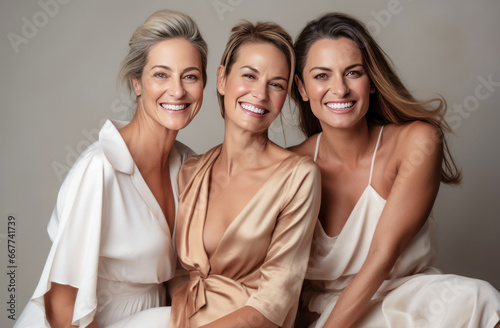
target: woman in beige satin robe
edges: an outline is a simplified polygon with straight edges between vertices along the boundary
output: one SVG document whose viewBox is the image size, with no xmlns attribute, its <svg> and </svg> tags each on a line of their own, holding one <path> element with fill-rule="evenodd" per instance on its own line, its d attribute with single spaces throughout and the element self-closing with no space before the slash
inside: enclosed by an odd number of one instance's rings
<svg viewBox="0 0 500 328">
<path fill-rule="evenodd" d="M 180 263 L 189 273 L 189 280 L 178 287 L 172 295 L 171 328 L 202 327 L 292 327 L 309 255 L 311 241 L 320 201 L 319 171 L 311 159 L 294 154 L 272 143 L 267 136 L 267 129 L 279 114 L 290 89 L 293 72 L 294 55 L 289 35 L 278 26 L 271 23 L 259 23 L 255 25 L 245 22 L 234 27 L 218 70 L 217 90 L 225 124 L 224 142 L 203 155 L 190 158 L 182 167 L 179 177 L 180 196 L 175 239 Z"/>
</svg>

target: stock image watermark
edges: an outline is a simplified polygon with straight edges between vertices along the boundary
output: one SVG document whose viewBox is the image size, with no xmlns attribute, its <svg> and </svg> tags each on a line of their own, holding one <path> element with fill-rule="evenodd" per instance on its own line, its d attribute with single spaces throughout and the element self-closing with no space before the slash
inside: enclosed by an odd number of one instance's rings
<svg viewBox="0 0 500 328">
<path fill-rule="evenodd" d="M 500 82 L 494 81 L 493 78 L 493 74 L 490 74 L 486 77 L 481 76 L 476 77 L 479 82 L 475 88 L 473 93 L 465 97 L 461 103 L 455 103 L 449 108 L 445 118 L 452 130 L 457 130 L 462 124 L 464 120 L 469 118 L 473 112 L 476 112 L 480 106 L 480 102 L 487 99 L 495 92 L 497 87 L 500 87 Z"/>
<path fill-rule="evenodd" d="M 377 11 L 373 10 L 370 11 L 370 15 L 374 18 L 365 25 L 368 29 L 372 36 L 376 36 L 381 32 L 383 28 L 387 27 L 391 22 L 394 16 L 400 14 L 404 9 L 404 7 L 400 0 L 388 0 L 386 7 Z M 410 2 L 414 0 L 406 0 Z"/>
<path fill-rule="evenodd" d="M 50 19 L 54 18 L 59 12 L 62 6 L 67 4 L 72 0 L 39 0 L 38 5 L 40 9 L 31 15 L 21 17 L 22 25 L 18 33 L 10 31 L 6 34 L 15 53 L 19 53 L 21 45 L 25 45 L 29 43 L 29 41 L 37 36 L 40 30 L 49 24 Z"/>
<path fill-rule="evenodd" d="M 16 215 L 8 215 L 4 223 L 5 223 L 6 233 L 0 234 L 0 243 L 5 251 L 6 249 L 6 259 L 5 273 L 7 277 L 6 282 L 5 291 L 7 296 L 6 307 L 7 317 L 12 320 L 16 320 L 16 315 L 17 307 L 16 303 L 17 275 L 16 244 L 17 239 L 16 222 Z"/>
<path fill-rule="evenodd" d="M 84 139 L 80 140 L 75 147 L 68 145 L 65 148 L 66 152 L 65 161 L 63 162 L 54 161 L 51 165 L 53 171 L 60 182 L 63 180 L 82 152 L 93 143 L 98 140 L 99 136 L 100 127 L 105 123 L 106 119 L 104 119 L 99 122 L 99 128 L 89 129 L 91 130 L 83 129 L 82 128 L 81 133 L 84 137 Z M 127 120 L 131 114 L 132 108 L 136 106 L 135 98 L 128 94 L 127 95 L 123 94 L 113 100 L 110 107 L 111 111 L 115 114 L 118 114 L 118 119 L 123 120 Z"/>
<path fill-rule="evenodd" d="M 221 22 L 222 21 L 223 21 L 226 13 L 229 13 L 234 11 L 236 7 L 240 5 L 245 1 L 243 0 L 212 0 L 212 5 L 218 16 Z"/>
</svg>

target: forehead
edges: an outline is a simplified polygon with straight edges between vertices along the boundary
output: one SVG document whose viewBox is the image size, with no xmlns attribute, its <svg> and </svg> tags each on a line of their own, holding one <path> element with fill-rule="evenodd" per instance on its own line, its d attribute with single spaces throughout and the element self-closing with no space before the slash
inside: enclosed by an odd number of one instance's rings
<svg viewBox="0 0 500 328">
<path fill-rule="evenodd" d="M 245 42 L 239 47 L 234 55 L 234 62 L 235 68 L 240 68 L 247 65 L 264 67 L 275 70 L 285 70 L 288 72 L 290 68 L 285 54 L 273 44 L 266 42 Z"/>
<path fill-rule="evenodd" d="M 153 45 L 148 51 L 146 66 L 163 65 L 171 67 L 172 66 L 181 66 L 186 65 L 198 67 L 201 67 L 201 55 L 197 49 L 188 41 L 182 38 L 173 38 L 160 41 Z"/>
<path fill-rule="evenodd" d="M 306 66 L 339 66 L 349 65 L 353 63 L 363 63 L 363 57 L 361 51 L 354 41 L 344 37 L 336 39 L 321 39 L 313 43 L 310 48 L 307 55 Z"/>
</svg>

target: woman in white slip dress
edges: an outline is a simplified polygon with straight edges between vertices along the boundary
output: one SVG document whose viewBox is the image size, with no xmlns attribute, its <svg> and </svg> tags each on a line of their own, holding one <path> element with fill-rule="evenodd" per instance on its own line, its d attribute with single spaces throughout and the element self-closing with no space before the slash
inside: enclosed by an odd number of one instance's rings
<svg viewBox="0 0 500 328">
<path fill-rule="evenodd" d="M 292 149 L 300 154 L 311 156 L 320 168 L 322 177 L 322 202 L 313 242 L 302 302 L 302 310 L 298 317 L 297 327 L 490 327 L 498 327 L 500 318 L 500 293 L 484 281 L 442 273 L 431 266 L 436 256 L 435 225 L 430 213 L 441 182 L 459 183 L 460 175 L 450 155 L 443 134 L 450 130 L 443 119 L 445 104 L 440 98 L 425 102 L 416 101 L 397 77 L 384 54 L 360 22 L 344 14 L 330 13 L 306 25 L 295 42 L 297 76 L 293 95 L 300 108 L 301 127 L 309 139 Z"/>
<path fill-rule="evenodd" d="M 193 20 L 184 14 L 162 9 L 152 15 L 136 30 L 131 39 L 129 53 L 122 64 L 120 75 L 137 98 L 137 109 L 131 123 L 106 121 L 99 134 L 99 140 L 87 148 L 76 162 L 63 183 L 48 228 L 49 235 L 53 243 L 37 288 L 15 327 L 168 327 L 169 317 L 168 307 L 159 312 L 154 309 L 166 305 L 167 299 L 164 283 L 175 275 L 177 259 L 173 238 L 175 227 L 175 214 L 178 196 L 177 175 L 183 161 L 193 153 L 188 147 L 175 140 L 178 131 L 189 124 L 201 107 L 206 79 L 207 46 Z"/>
</svg>

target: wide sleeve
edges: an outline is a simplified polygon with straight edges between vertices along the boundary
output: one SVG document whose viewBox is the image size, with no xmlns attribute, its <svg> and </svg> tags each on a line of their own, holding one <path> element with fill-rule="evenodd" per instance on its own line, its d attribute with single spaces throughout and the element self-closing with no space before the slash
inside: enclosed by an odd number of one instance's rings
<svg viewBox="0 0 500 328">
<path fill-rule="evenodd" d="M 48 230 L 53 243 L 39 282 L 31 301 L 40 306 L 45 315 L 44 294 L 49 291 L 53 282 L 78 288 L 74 309 L 72 324 L 83 327 L 91 323 L 96 312 L 97 306 L 96 290 L 102 218 L 105 211 L 102 206 L 105 201 L 104 186 L 104 159 L 87 152 L 77 162 L 69 173 L 60 190 L 55 208 L 49 223 Z M 45 323 L 48 328 L 48 323 L 45 319 Z"/>
<path fill-rule="evenodd" d="M 267 319 L 281 327 L 290 310 L 297 305 L 301 288 L 307 267 L 313 233 L 319 210 L 320 202 L 320 175 L 319 170 L 315 164 L 306 158 L 302 158 L 295 168 L 282 195 L 283 208 L 278 217 L 265 260 L 261 267 L 261 275 L 258 289 L 245 304 L 254 308 L 264 315 Z"/>
</svg>

